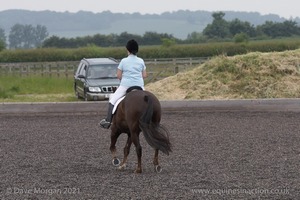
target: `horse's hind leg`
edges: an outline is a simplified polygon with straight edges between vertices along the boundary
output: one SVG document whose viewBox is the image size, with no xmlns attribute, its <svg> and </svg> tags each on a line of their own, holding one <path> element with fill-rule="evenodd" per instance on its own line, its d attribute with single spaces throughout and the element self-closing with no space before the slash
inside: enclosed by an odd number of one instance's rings
<svg viewBox="0 0 300 200">
<path fill-rule="evenodd" d="M 120 134 L 121 133 L 115 132 L 112 131 L 111 136 L 111 141 L 110 150 L 112 154 L 113 160 L 112 162 L 114 166 L 118 166 L 120 165 L 120 161 L 116 156 L 116 145 L 115 147 L 118 138 Z"/>
<path fill-rule="evenodd" d="M 155 171 L 159 173 L 162 171 L 162 170 L 159 164 L 158 160 L 158 156 L 159 150 L 157 149 L 155 149 L 155 153 L 153 162 Z"/>
<path fill-rule="evenodd" d="M 131 144 L 132 144 L 131 138 L 132 137 L 128 136 L 126 146 L 124 148 L 124 157 L 122 162 L 119 167 L 120 170 L 123 170 L 126 166 L 127 159 L 130 151 Z"/>
<path fill-rule="evenodd" d="M 138 161 L 138 165 L 135 171 L 135 173 L 141 173 L 142 171 L 141 162 L 142 152 L 142 148 L 140 144 L 139 137 L 139 133 L 135 134 L 137 135 L 132 134 L 132 141 L 134 144 L 136 148 L 136 150 Z"/>
</svg>

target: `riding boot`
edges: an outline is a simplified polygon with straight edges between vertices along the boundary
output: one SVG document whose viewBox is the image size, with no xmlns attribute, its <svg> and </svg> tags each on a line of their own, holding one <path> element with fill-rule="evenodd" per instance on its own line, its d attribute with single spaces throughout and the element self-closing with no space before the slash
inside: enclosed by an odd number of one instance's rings
<svg viewBox="0 0 300 200">
<path fill-rule="evenodd" d="M 112 121 L 112 117 L 113 117 L 112 111 L 114 107 L 114 104 L 113 106 L 110 102 L 109 104 L 108 111 L 106 119 L 102 119 L 100 122 L 100 126 L 103 128 L 108 129 L 110 126 Z"/>
</svg>

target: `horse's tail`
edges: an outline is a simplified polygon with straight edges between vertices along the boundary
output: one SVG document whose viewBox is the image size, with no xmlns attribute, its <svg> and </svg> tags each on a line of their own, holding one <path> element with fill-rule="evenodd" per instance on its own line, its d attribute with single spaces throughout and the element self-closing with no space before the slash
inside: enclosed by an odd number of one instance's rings
<svg viewBox="0 0 300 200">
<path fill-rule="evenodd" d="M 169 152 L 171 152 L 171 144 L 169 138 L 169 132 L 166 128 L 159 124 L 155 124 L 152 122 L 153 110 L 153 102 L 150 96 L 146 95 L 144 97 L 144 101 L 148 104 L 147 108 L 141 117 L 139 121 L 139 126 L 142 131 L 147 142 L 150 146 L 161 151 L 169 156 Z"/>
</svg>

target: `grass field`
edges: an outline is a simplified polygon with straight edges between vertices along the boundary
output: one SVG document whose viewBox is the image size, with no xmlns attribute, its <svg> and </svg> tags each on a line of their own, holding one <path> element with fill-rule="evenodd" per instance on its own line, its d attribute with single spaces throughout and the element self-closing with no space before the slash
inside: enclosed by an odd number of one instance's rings
<svg viewBox="0 0 300 200">
<path fill-rule="evenodd" d="M 54 72 L 51 77 L 49 74 L 43 75 L 40 72 L 35 74 L 26 73 L 21 75 L 20 72 L 13 74 L 8 75 L 4 73 L 0 77 L 0 102 L 59 102 L 78 101 L 74 94 L 73 83 L 73 76 L 63 76 L 65 75 L 57 76 Z M 148 76 L 145 80 L 145 84 L 157 81 L 175 74 L 175 69 L 176 64 L 171 63 L 155 64 L 151 64 L 147 65 Z M 198 65 L 182 64 L 177 66 L 177 71 L 184 71 L 195 68 Z"/>
<path fill-rule="evenodd" d="M 0 102 L 41 102 L 64 101 L 77 101 L 74 95 L 73 86 L 73 78 L 57 77 L 45 77 L 36 75 L 26 76 L 10 75 L 8 76 L 0 76 Z"/>
</svg>

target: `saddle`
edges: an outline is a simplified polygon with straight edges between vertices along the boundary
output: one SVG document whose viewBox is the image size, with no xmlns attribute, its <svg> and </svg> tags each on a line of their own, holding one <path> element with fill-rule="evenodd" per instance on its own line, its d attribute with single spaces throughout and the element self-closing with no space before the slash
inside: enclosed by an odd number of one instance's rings
<svg viewBox="0 0 300 200">
<path fill-rule="evenodd" d="M 133 87 L 129 87 L 126 91 L 126 93 L 123 97 L 122 97 L 115 103 L 112 113 L 113 115 L 115 113 L 119 104 L 126 96 L 126 95 L 127 94 L 131 92 L 131 91 L 142 90 L 144 90 L 139 86 L 131 86 Z"/>
</svg>

